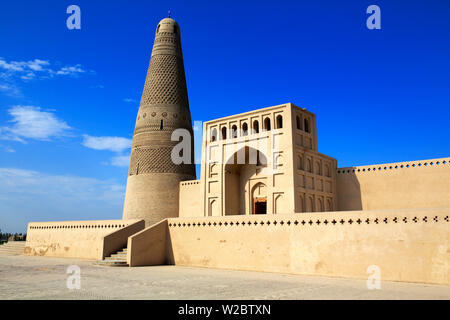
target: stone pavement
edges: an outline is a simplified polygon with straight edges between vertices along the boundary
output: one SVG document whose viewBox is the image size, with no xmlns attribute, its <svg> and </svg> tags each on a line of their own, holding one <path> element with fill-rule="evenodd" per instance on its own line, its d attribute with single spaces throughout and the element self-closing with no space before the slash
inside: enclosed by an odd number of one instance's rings
<svg viewBox="0 0 450 320">
<path fill-rule="evenodd" d="M 365 280 L 291 275 L 270 273 L 225 270 L 170 266 L 142 267 L 135 268 L 95 266 L 92 261 L 43 257 L 13 256 L 0 256 L 0 300 L 7 299 L 446 299 L 450 299 L 450 286 L 446 286 L 393 282 L 382 282 L 381 290 L 367 290 Z M 69 265 L 78 265 L 81 270 L 81 289 L 68 290 L 66 283 L 69 276 L 66 272 Z"/>
</svg>

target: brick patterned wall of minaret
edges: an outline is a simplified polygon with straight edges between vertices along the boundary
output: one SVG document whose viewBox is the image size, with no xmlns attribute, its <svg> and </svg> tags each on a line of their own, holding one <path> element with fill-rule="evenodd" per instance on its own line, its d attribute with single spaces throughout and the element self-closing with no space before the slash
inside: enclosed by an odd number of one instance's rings
<svg viewBox="0 0 450 320">
<path fill-rule="evenodd" d="M 181 45 L 179 25 L 173 19 L 167 18 L 160 21 L 157 27 L 153 49 L 139 109 L 133 138 L 123 215 L 123 219 L 144 219 L 147 227 L 169 217 L 178 217 L 179 208 L 179 181 L 195 179 L 194 151 L 192 128 Z M 171 141 L 172 132 L 179 128 L 187 129 L 191 134 L 191 151 L 192 159 L 191 164 L 175 165 L 171 158 L 172 148 L 180 142 Z"/>
</svg>

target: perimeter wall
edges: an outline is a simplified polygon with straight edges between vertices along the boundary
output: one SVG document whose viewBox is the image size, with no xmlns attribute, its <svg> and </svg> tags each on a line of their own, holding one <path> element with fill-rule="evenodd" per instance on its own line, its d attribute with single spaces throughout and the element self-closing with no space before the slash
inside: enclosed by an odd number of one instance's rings
<svg viewBox="0 0 450 320">
<path fill-rule="evenodd" d="M 27 238 L 24 253 L 30 255 L 91 259 L 96 260 L 100 260 L 123 243 L 122 247 L 126 245 L 128 236 L 132 235 L 140 230 L 144 229 L 144 220 L 100 220 L 98 221 L 71 221 L 49 222 L 33 222 L 29 223 L 27 231 Z"/>
<path fill-rule="evenodd" d="M 376 210 L 410 208 L 427 208 L 450 207 L 450 158 L 435 159 L 356 167 L 342 168 L 337 169 L 337 189 L 339 210 L 345 211 L 352 210 Z"/>
<path fill-rule="evenodd" d="M 193 218 L 170 218 L 156 225 L 141 231 L 139 239 L 129 240 L 129 245 L 145 248 L 147 243 L 148 249 L 138 251 L 145 259 L 128 258 L 130 266 L 145 265 L 170 264 L 188 266 L 312 275 L 343 277 L 367 279 L 369 266 L 377 266 L 381 273 L 381 280 L 450 284 L 449 274 L 450 260 L 450 207 L 437 209 L 335 212 L 285 215 L 236 216 Z M 166 243 L 155 248 L 150 245 L 156 238 Z"/>
</svg>

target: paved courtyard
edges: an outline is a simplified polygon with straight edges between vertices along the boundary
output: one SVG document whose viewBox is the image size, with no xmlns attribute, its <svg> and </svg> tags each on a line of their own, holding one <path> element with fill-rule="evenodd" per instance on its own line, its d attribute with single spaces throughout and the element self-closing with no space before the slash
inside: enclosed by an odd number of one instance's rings
<svg viewBox="0 0 450 320">
<path fill-rule="evenodd" d="M 446 286 L 393 282 L 382 282 L 381 290 L 368 290 L 365 280 L 305 276 L 253 272 L 170 266 L 142 267 L 138 268 L 97 266 L 91 261 L 42 257 L 10 256 L 0 256 L 0 300 L 7 299 L 450 299 L 450 286 Z M 69 265 L 79 265 L 81 272 L 81 289 L 68 290 L 66 282 L 69 276 L 66 272 Z"/>
</svg>

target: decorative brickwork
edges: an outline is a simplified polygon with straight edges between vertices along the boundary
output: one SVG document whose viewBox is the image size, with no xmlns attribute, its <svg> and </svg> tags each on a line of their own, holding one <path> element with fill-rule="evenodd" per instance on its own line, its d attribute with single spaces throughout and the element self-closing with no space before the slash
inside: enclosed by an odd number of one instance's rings
<svg viewBox="0 0 450 320">
<path fill-rule="evenodd" d="M 173 19 L 167 18 L 160 21 L 156 29 L 155 40 L 139 109 L 136 119 L 136 124 L 133 138 L 123 217 L 126 219 L 130 217 L 145 220 L 147 225 L 152 224 L 166 218 L 178 215 L 178 189 L 174 187 L 182 181 L 195 179 L 193 134 L 182 53 L 179 26 Z M 191 134 L 191 164 L 174 164 L 171 156 L 173 147 L 179 143 L 171 140 L 172 134 L 177 129 L 187 129 Z"/>
<path fill-rule="evenodd" d="M 184 71 L 183 58 L 173 55 L 162 54 L 153 56 L 151 60 L 141 101 L 141 105 L 161 104 L 188 105 L 187 91 Z"/>
<path fill-rule="evenodd" d="M 171 157 L 172 147 L 147 147 L 145 148 L 134 148 L 132 151 L 129 172 L 129 176 L 148 173 L 170 173 L 191 174 L 193 166 L 184 164 L 176 165 L 171 161 L 166 160 Z"/>
</svg>

